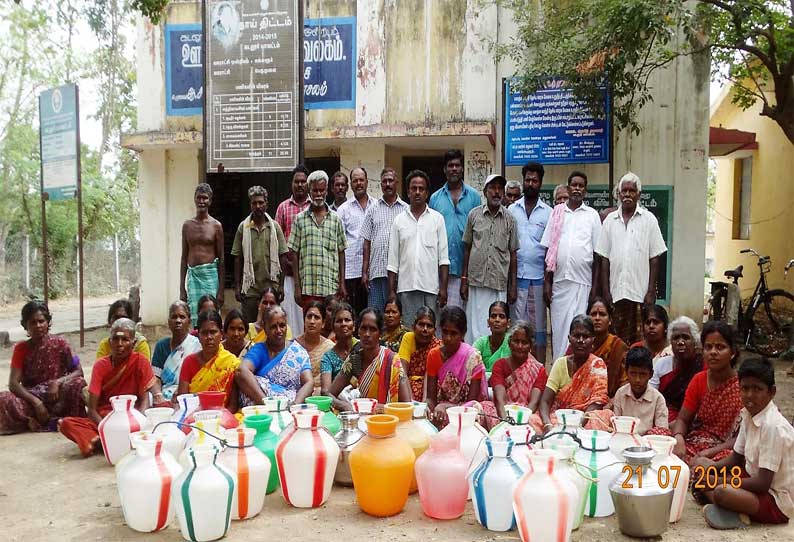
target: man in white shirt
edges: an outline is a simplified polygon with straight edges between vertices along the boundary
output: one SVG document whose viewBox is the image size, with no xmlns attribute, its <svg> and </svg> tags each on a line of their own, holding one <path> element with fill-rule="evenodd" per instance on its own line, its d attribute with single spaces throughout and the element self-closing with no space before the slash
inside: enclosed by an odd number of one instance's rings
<svg viewBox="0 0 794 542">
<path fill-rule="evenodd" d="M 410 207 L 395 217 L 390 234 L 388 262 L 387 269 L 389 281 L 389 299 L 400 299 L 404 315 L 415 315 L 420 307 L 425 306 L 435 310 L 446 305 L 449 267 L 449 262 L 446 229 L 442 215 L 427 206 L 430 182 L 426 173 L 420 170 L 412 170 L 406 178 Z"/>
<path fill-rule="evenodd" d="M 363 263 L 363 239 L 361 235 L 361 230 L 366 212 L 372 201 L 367 192 L 368 184 L 368 178 L 366 170 L 361 167 L 357 167 L 350 171 L 350 178 L 354 197 L 341 204 L 337 209 L 337 213 L 343 224 L 348 245 L 345 251 L 345 258 L 346 288 L 348 295 L 348 300 L 353 308 L 356 315 L 367 306 L 367 292 L 361 283 Z"/>
<path fill-rule="evenodd" d="M 570 323 L 576 315 L 585 313 L 593 284 L 598 284 L 598 267 L 593 265 L 595 247 L 600 235 L 601 223 L 598 213 L 584 203 L 588 178 L 583 172 L 575 171 L 568 176 L 568 188 L 569 198 L 564 206 L 555 207 L 541 240 L 541 245 L 547 248 L 544 288 L 545 301 L 550 307 L 553 352 L 554 360 L 564 355 L 569 343 L 568 339 Z"/>
<path fill-rule="evenodd" d="M 600 275 L 604 300 L 614 306 L 612 321 L 616 333 L 625 343 L 630 345 L 641 339 L 642 306 L 655 304 L 657 298 L 656 285 L 661 257 L 667 250 L 656 217 L 639 203 L 642 186 L 641 181 L 636 174 L 629 172 L 619 180 L 618 189 L 620 207 L 610 213 L 604 220 L 596 251 L 602 257 Z"/>
</svg>

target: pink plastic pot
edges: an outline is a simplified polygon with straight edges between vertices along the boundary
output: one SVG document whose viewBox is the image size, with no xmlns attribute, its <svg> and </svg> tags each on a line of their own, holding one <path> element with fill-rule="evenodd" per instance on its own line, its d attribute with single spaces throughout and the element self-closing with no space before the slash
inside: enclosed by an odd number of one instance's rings
<svg viewBox="0 0 794 542">
<path fill-rule="evenodd" d="M 422 509 L 427 516 L 437 519 L 456 519 L 464 514 L 468 493 L 468 482 L 466 477 L 468 464 L 458 447 L 458 439 L 454 434 L 446 433 L 440 433 L 430 439 L 430 448 L 415 461 L 415 472 Z"/>
</svg>

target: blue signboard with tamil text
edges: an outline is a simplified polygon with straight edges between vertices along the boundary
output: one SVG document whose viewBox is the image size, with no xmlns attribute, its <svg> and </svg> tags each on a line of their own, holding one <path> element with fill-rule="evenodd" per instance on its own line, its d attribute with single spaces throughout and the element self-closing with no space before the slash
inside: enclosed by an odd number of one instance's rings
<svg viewBox="0 0 794 542">
<path fill-rule="evenodd" d="M 356 49 L 356 17 L 340 17 L 335 18 L 305 19 L 304 24 L 304 109 L 355 109 Z"/>
<path fill-rule="evenodd" d="M 533 160 L 546 164 L 564 164 L 601 163 L 609 161 L 610 134 L 609 125 L 609 95 L 604 89 L 605 118 L 594 118 L 586 107 L 575 97 L 562 80 L 555 79 L 550 81 L 545 88 L 527 96 L 511 90 L 509 80 L 506 80 L 504 122 L 505 166 L 519 166 Z"/>
<path fill-rule="evenodd" d="M 202 51 L 202 28 L 200 24 L 172 24 L 166 25 L 165 38 L 166 61 L 165 65 L 166 87 L 166 113 L 170 116 L 202 115 L 203 80 Z"/>
<path fill-rule="evenodd" d="M 76 194 L 78 179 L 79 124 L 78 90 L 75 84 L 67 84 L 62 86 L 44 91 L 39 95 L 41 168 L 41 188 L 49 200 L 72 199 Z"/>
</svg>

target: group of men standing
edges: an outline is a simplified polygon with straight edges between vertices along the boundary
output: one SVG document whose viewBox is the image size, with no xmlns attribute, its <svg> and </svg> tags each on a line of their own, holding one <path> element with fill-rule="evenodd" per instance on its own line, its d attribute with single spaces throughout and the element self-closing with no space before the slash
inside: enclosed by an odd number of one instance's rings
<svg viewBox="0 0 794 542">
<path fill-rule="evenodd" d="M 655 217 L 640 204 L 641 180 L 631 172 L 622 177 L 616 190 L 621 204 L 602 221 L 598 213 L 584 202 L 588 180 L 584 172 L 572 171 L 557 205 L 552 208 L 541 200 L 540 192 L 545 172 L 542 164 L 531 161 L 522 168 L 523 185 L 492 174 L 485 180 L 483 204 L 480 194 L 463 180 L 464 156 L 459 150 L 449 150 L 444 157 L 445 184 L 431 196 L 429 175 L 416 169 L 406 175 L 407 203 L 398 196 L 395 170 L 386 166 L 380 173 L 381 198 L 368 195 L 369 176 L 362 166 L 350 170 L 350 178 L 340 171 L 331 178 L 323 171 L 308 172 L 302 165 L 293 169 L 291 197 L 279 204 L 273 219 L 267 212 L 267 190 L 257 185 L 248 190 L 251 214 L 238 226 L 231 253 L 235 258 L 235 295 L 245 317 L 253 322 L 262 292 L 269 286 L 284 292 L 284 306 L 294 333 L 302 333 L 302 305 L 331 295 L 348 300 L 357 312 L 369 305 L 382 310 L 389 299 L 400 299 L 404 322 L 410 325 L 419 307 L 441 308 L 449 304 L 465 307 L 468 318 L 468 342 L 487 334 L 488 306 L 498 299 L 511 305 L 511 318 L 529 320 L 535 328 L 535 357 L 544 362 L 547 342 L 546 307 L 550 309 L 554 358 L 564 355 L 568 345 L 568 329 L 574 316 L 586 312 L 588 301 L 598 295 L 614 307 L 613 321 L 618 335 L 630 345 L 640 338 L 640 308 L 655 301 L 660 257 L 667 250 Z M 194 306 L 201 295 L 210 293 L 223 303 L 223 233 L 219 223 L 207 214 L 213 191 L 203 182 L 195 189 L 196 216 L 183 225 L 182 296 Z M 334 201 L 327 204 L 329 187 Z M 354 197 L 346 199 L 350 187 Z"/>
</svg>

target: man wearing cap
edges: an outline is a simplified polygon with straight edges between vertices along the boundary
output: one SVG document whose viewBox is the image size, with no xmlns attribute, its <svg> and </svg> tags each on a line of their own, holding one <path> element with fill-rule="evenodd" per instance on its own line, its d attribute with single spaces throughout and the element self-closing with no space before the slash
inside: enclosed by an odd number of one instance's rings
<svg viewBox="0 0 794 542">
<path fill-rule="evenodd" d="M 516 272 L 517 267 L 516 253 L 518 249 L 518 233 L 515 219 L 502 204 L 507 179 L 499 175 L 490 175 L 486 180 L 484 191 L 486 203 L 471 210 L 468 216 L 462 239 L 464 249 L 460 290 L 461 297 L 466 303 L 468 326 L 466 340 L 470 345 L 478 338 L 488 334 L 488 314 L 491 303 L 498 300 L 514 303 L 517 295 Z"/>
</svg>

